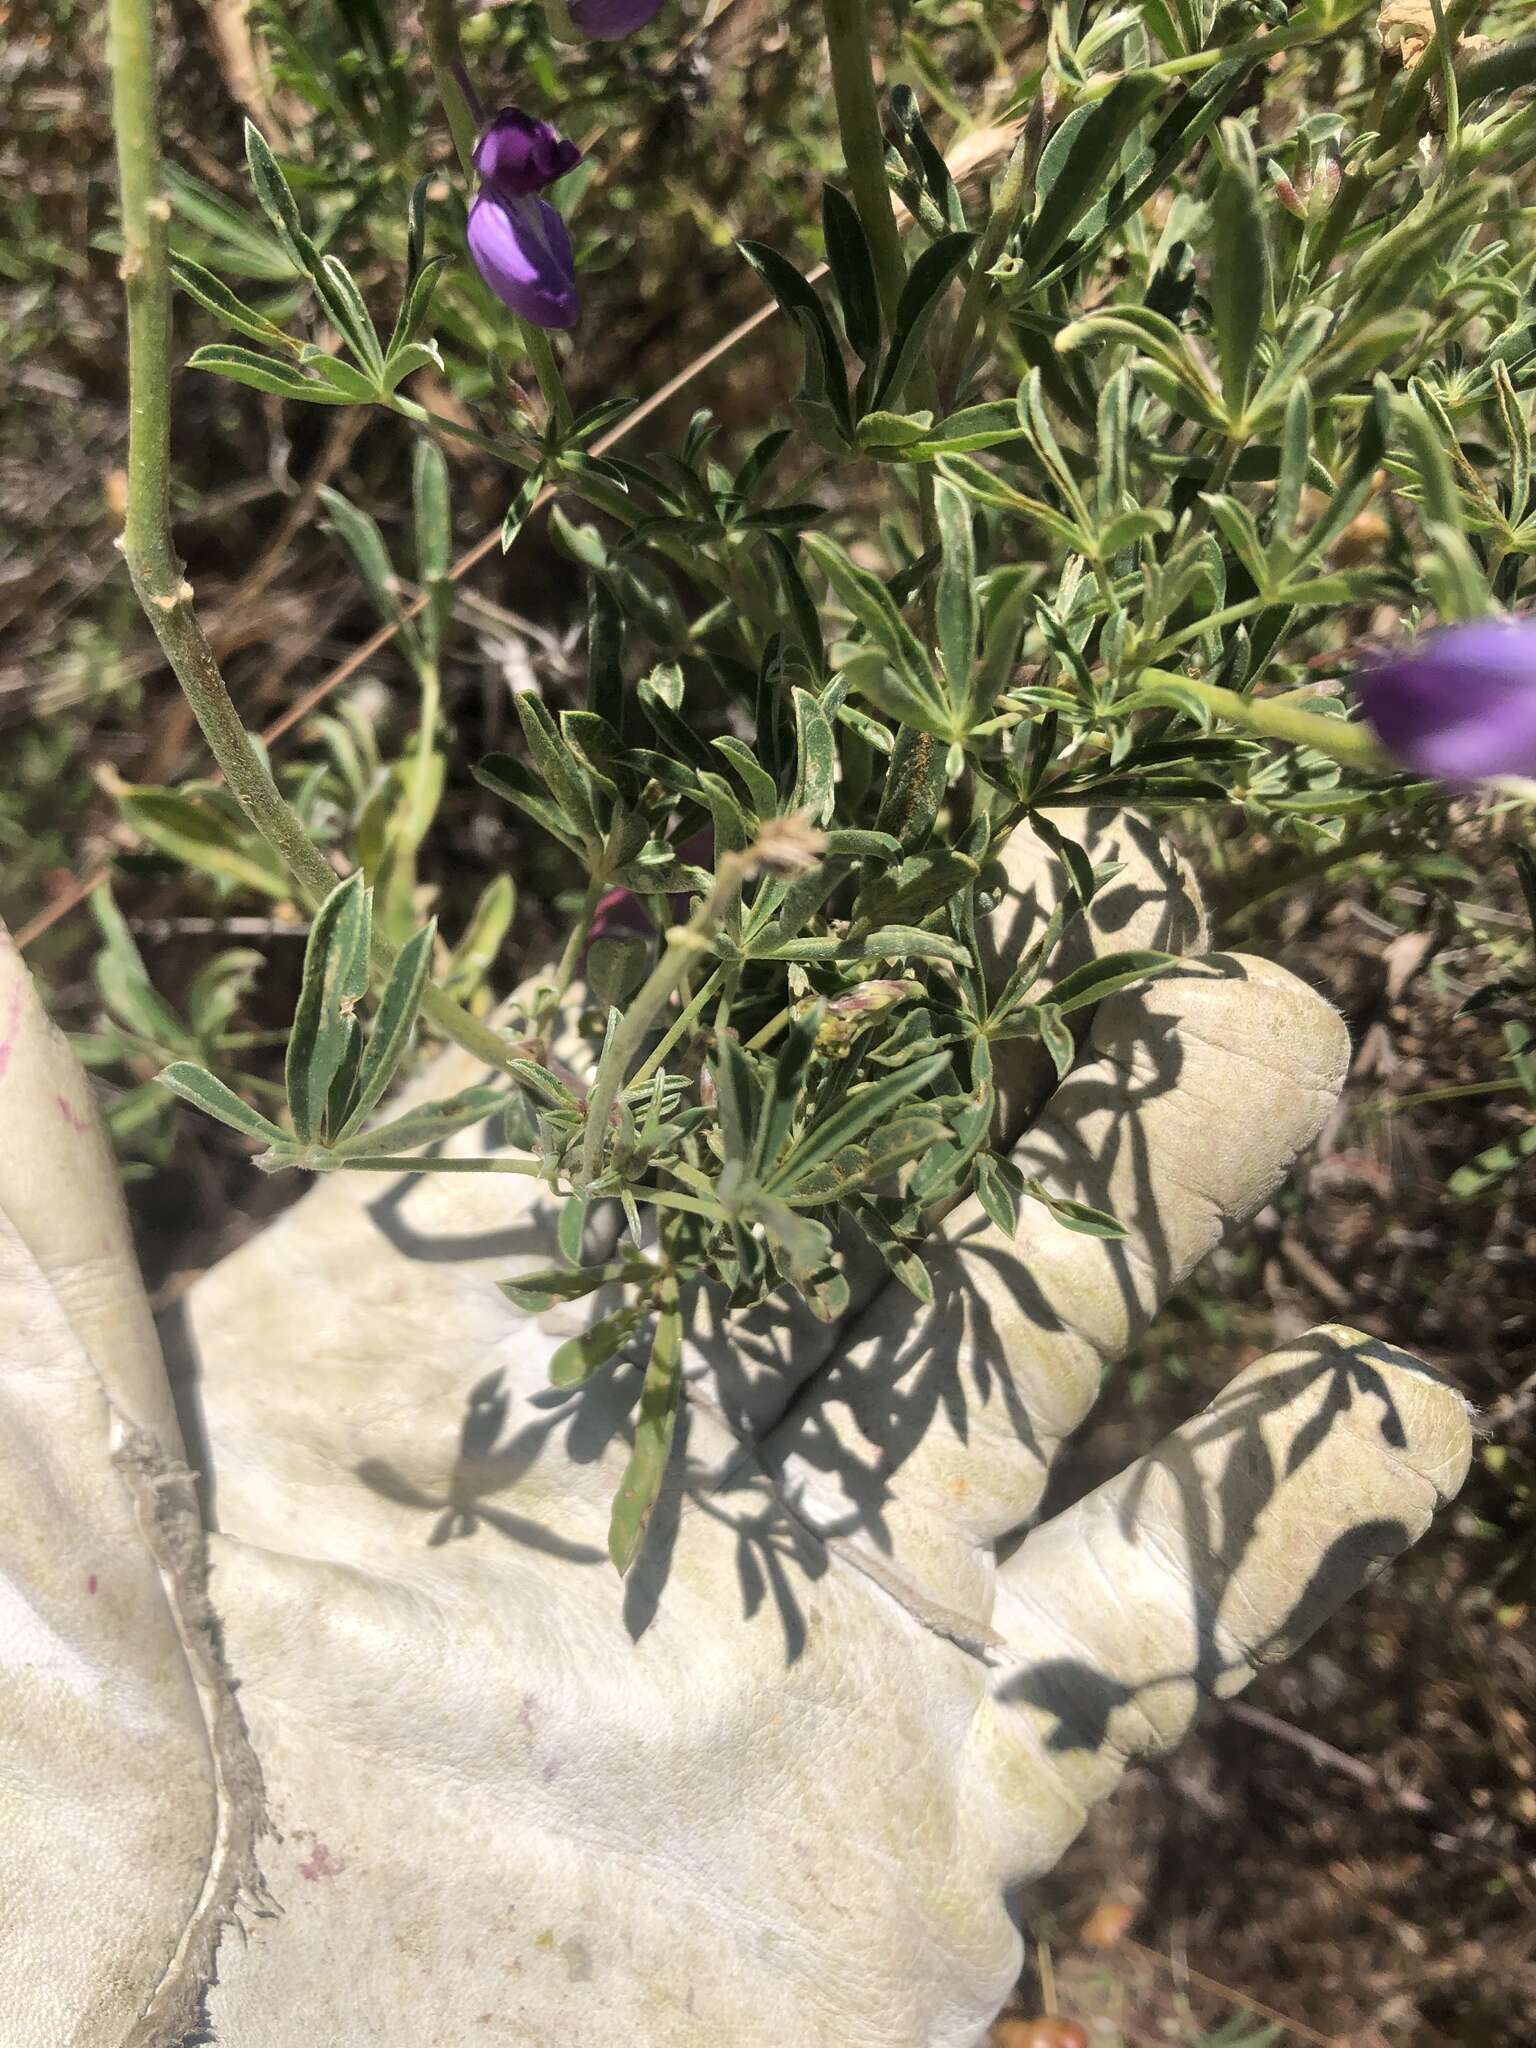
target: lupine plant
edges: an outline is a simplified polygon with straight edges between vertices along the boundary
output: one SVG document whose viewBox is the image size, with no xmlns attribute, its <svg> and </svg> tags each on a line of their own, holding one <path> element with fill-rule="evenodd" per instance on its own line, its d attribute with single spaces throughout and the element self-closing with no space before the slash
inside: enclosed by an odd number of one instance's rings
<svg viewBox="0 0 1536 2048">
<path fill-rule="evenodd" d="M 989 191 L 955 177 L 948 152 L 964 92 L 867 0 L 823 0 L 824 57 L 842 148 L 818 195 L 823 271 L 769 238 L 740 244 L 800 365 L 796 396 L 736 446 L 701 412 L 675 443 L 619 441 L 634 392 L 573 406 L 552 335 L 581 331 L 579 151 L 528 79 L 472 76 L 450 0 L 425 0 L 422 99 L 399 125 L 446 123 L 458 164 L 447 193 L 398 136 L 388 152 L 404 252 L 389 290 L 364 292 L 349 266 L 348 219 L 248 126 L 249 244 L 266 253 L 258 288 L 186 253 L 188 215 L 158 158 L 151 0 L 111 0 L 133 422 L 124 553 L 137 589 L 228 788 L 136 794 L 148 835 L 216 817 L 219 856 L 313 915 L 279 1105 L 214 1073 L 203 1048 L 166 1066 L 165 1085 L 257 1143 L 265 1169 L 493 1172 L 538 1176 L 562 1205 L 561 1264 L 508 1288 L 531 1307 L 618 1288 L 617 1305 L 555 1358 L 561 1386 L 644 1356 L 634 1461 L 615 1508 L 611 1550 L 620 1571 L 634 1558 L 673 1441 L 683 1333 L 703 1287 L 740 1310 L 792 1289 L 828 1318 L 848 1299 L 840 1251 L 862 1236 L 921 1300 L 924 1230 L 970 1191 L 1005 1228 L 1034 1200 L 1074 1229 L 1115 1236 L 1115 1217 L 1049 1197 L 997 1150 L 997 1048 L 1029 1040 L 1065 1071 L 1083 1015 L 1107 993 L 1178 966 L 1148 949 L 1049 974 L 1066 926 L 1106 883 L 1059 818 L 1092 805 L 1178 815 L 1223 808 L 1314 850 L 1446 802 L 1440 783 L 1536 773 L 1536 628 L 1510 625 L 1536 590 L 1530 413 L 1536 381 L 1536 51 L 1518 5 L 1432 4 L 1417 36 L 1356 0 L 1056 0 L 993 116 L 1010 149 Z M 172 285 L 228 331 L 177 371 L 247 384 L 287 405 L 385 410 L 414 444 L 418 613 L 407 621 L 385 540 L 366 510 L 332 495 L 328 517 L 419 678 L 420 724 L 382 799 L 346 777 L 357 736 L 335 726 L 330 769 L 282 785 L 234 711 L 173 548 L 167 514 Z M 587 588 L 585 690 L 516 697 L 519 741 L 472 772 L 562 850 L 581 902 L 557 959 L 509 1015 L 468 1003 L 511 919 L 511 879 L 497 883 L 454 945 L 413 917 L 415 867 L 442 789 L 441 676 L 452 647 L 442 435 L 459 435 L 506 465 L 505 548 L 543 504 Z M 998 849 L 1026 818 L 1059 849 L 1074 892 L 996 986 L 976 936 L 999 891 Z M 588 41 L 689 33 L 692 0 L 550 0 L 564 65 L 585 63 Z M 422 381 L 472 378 L 463 319 L 435 324 L 436 294 L 480 294 L 496 400 L 476 424 L 413 396 Z M 454 1041 L 484 1068 L 471 1087 L 385 1107 L 418 1037 Z M 584 1265 L 589 1213 L 608 1202 L 625 1220 L 615 1256 Z M 481 1123 L 499 1143 L 445 1153 L 439 1141 Z"/>
</svg>

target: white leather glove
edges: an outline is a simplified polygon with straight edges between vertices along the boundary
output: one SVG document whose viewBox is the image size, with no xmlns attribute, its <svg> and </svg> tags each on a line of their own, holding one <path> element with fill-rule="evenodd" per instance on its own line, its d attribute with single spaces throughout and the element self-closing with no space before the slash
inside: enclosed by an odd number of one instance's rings
<svg viewBox="0 0 1536 2048">
<path fill-rule="evenodd" d="M 513 1178 L 333 1176 L 195 1286 L 171 1334 L 209 1513 L 211 1636 L 179 1443 L 86 1089 L 12 954 L 0 955 L 0 1630 L 0 2040 L 9 2048 L 175 2043 L 200 2018 L 220 2048 L 562 2048 L 617 2035 L 644 2048 L 972 2048 L 1016 1978 L 1021 1946 L 1004 1895 L 1050 1868 L 1129 1759 L 1176 1743 L 1206 1690 L 1226 1694 L 1299 1642 L 1458 1490 L 1471 1449 L 1466 1403 L 1428 1368 L 1372 1339 L 1327 1327 L 1244 1369 L 1207 1410 L 1130 1470 L 1024 1537 L 1057 1446 L 1084 1418 L 1104 1371 L 1231 1222 L 1265 1201 L 1329 1113 L 1347 1064 L 1344 1027 L 1322 999 L 1273 964 L 1225 955 L 1102 1004 L 1082 1058 L 1018 1148 L 1026 1172 L 1124 1222 L 1123 1243 L 1071 1233 L 1032 1203 L 1012 1244 L 967 1204 L 931 1245 L 932 1310 L 853 1260 L 854 1307 L 840 1330 L 781 1303 L 697 1340 L 670 1476 L 638 1563 L 621 1586 L 603 1547 L 637 1386 L 623 1366 L 566 1396 L 549 1390 L 548 1359 L 579 1317 L 516 1311 L 495 1282 L 552 1262 L 554 1213 L 537 1183 Z M 1092 849 L 1128 865 L 1076 929 L 1078 946 L 1199 948 L 1199 905 L 1146 831 L 1120 821 Z M 1015 912 L 1033 919 L 1061 888 L 1051 857 L 1022 836 L 1009 851 Z M 462 1083 L 457 1055 L 433 1076 L 434 1093 Z M 1017 949 L 1004 907 L 998 957 Z"/>
</svg>

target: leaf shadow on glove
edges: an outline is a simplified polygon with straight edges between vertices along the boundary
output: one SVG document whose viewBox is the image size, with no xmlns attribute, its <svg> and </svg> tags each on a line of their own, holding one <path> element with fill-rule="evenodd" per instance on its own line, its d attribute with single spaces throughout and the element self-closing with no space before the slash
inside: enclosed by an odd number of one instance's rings
<svg viewBox="0 0 1536 2048">
<path fill-rule="evenodd" d="M 936 1299 L 930 1311 L 902 1316 L 899 1333 L 882 1326 L 882 1340 L 896 1338 L 879 1405 L 858 1403 L 859 1430 L 876 1454 L 871 1462 L 850 1464 L 844 1436 L 816 1381 L 804 1388 L 798 1405 L 808 1419 L 794 1446 L 804 1466 L 836 1477 L 848 1510 L 833 1529 L 820 1522 L 823 1533 L 866 1537 L 885 1550 L 893 1544 L 884 1513 L 904 1466 L 928 1438 L 941 1412 L 962 1443 L 971 1435 L 971 1406 L 999 1400 L 1021 1447 L 1043 1464 L 1051 1454 L 1011 1364 L 1030 1331 L 1057 1340 L 1072 1336 L 1071 1316 L 1027 1260 L 972 1203 L 958 1211 L 947 1234 L 949 1252 L 928 1261 Z M 1142 1064 L 1129 1085 L 1106 1079 L 1094 1091 L 1099 1106 L 1112 1111 L 1097 1142 L 1084 1142 L 1088 1090 L 1080 1081 L 1072 1093 L 1071 1124 L 1051 1129 L 1048 1154 L 1051 1192 L 1114 1214 L 1128 1235 L 1095 1245 L 1118 1289 L 1128 1338 L 1145 1325 L 1147 1295 L 1161 1303 L 1179 1279 L 1138 1120 L 1147 1103 L 1178 1088 L 1185 1061 L 1177 1027 L 1162 1018 L 1141 1041 Z M 1042 1148 L 1025 1139 L 1021 1151 L 1033 1169 Z"/>
<path fill-rule="evenodd" d="M 1276 1661 L 1308 1636 L 1347 1598 L 1414 1539 L 1400 1518 L 1371 1516 L 1341 1531 L 1325 1549 L 1278 1626 L 1245 1646 L 1239 1665 L 1222 1648 L 1220 1625 L 1227 1592 L 1244 1571 L 1261 1519 L 1280 1488 L 1320 1452 L 1336 1427 L 1360 1435 L 1349 1423 L 1357 1398 L 1369 1398 L 1380 1407 L 1375 1429 L 1387 1451 L 1402 1451 L 1409 1436 L 1382 1365 L 1394 1363 L 1389 1347 L 1359 1341 L 1351 1347 L 1323 1329 L 1298 1341 L 1285 1368 L 1215 1404 L 1162 1446 L 1157 1460 L 1131 1469 L 1115 1510 L 1121 1536 L 1134 1544 L 1145 1519 L 1147 1482 L 1154 1470 L 1171 1476 L 1177 1488 L 1184 1555 L 1172 1568 L 1191 1592 L 1195 1655 L 1173 1670 L 1126 1685 L 1083 1660 L 1052 1658 L 1017 1669 L 998 1690 L 999 1700 L 1033 1705 L 1055 1721 L 1046 1746 L 1053 1752 L 1102 1750 L 1113 1714 L 1160 1686 L 1187 1686 L 1192 1677 L 1203 1693 L 1218 1694 L 1248 1680 L 1256 1666 Z M 1321 1381 L 1323 1396 L 1292 1437 L 1283 1463 L 1276 1463 L 1263 1429 L 1305 1395 L 1315 1394 Z M 1215 1488 L 1198 1455 L 1219 1442 L 1228 1446 Z M 1450 1388 L 1450 1382 L 1421 1368 L 1423 1378 Z"/>
</svg>

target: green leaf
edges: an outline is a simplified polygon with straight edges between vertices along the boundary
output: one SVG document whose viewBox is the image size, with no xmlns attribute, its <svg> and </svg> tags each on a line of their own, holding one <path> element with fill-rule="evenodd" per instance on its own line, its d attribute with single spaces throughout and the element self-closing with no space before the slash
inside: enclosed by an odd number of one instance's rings
<svg viewBox="0 0 1536 2048">
<path fill-rule="evenodd" d="M 992 578 L 981 656 L 973 671 L 966 717 L 973 725 L 991 716 L 1012 681 L 1024 625 L 1033 601 L 1030 576 L 1023 570 Z M 989 601 L 1000 580 L 1004 582 L 1002 596 L 995 602 Z"/>
<path fill-rule="evenodd" d="M 720 1132 L 726 1159 L 746 1164 L 752 1156 L 760 1109 L 760 1090 L 752 1061 L 733 1034 L 726 1032 L 719 1037 L 713 1069 L 715 1075 Z"/>
<path fill-rule="evenodd" d="M 1232 420 L 1241 418 L 1252 388 L 1257 351 L 1270 295 L 1268 254 L 1254 151 L 1245 128 L 1237 121 L 1225 121 L 1221 130 L 1227 156 L 1213 196 L 1210 277 L 1208 289 L 1226 406 Z"/>
<path fill-rule="evenodd" d="M 931 439 L 932 415 L 927 412 L 911 416 L 886 410 L 865 413 L 859 422 L 856 440 L 860 452 L 886 458 Z"/>
<path fill-rule="evenodd" d="M 445 580 L 452 563 L 452 531 L 448 467 L 441 450 L 432 439 L 422 435 L 416 439 L 413 456 L 412 489 L 416 570 L 418 581 L 425 586 Z"/>
<path fill-rule="evenodd" d="M 927 705 L 935 716 L 945 720 L 948 709 L 939 693 L 926 652 L 905 621 L 883 581 L 854 564 L 845 552 L 823 534 L 806 535 L 803 545 L 821 567 L 838 595 L 875 645 L 886 653 L 913 697 Z"/>
<path fill-rule="evenodd" d="M 549 1372 L 550 1384 L 564 1391 L 583 1385 L 617 1357 L 633 1334 L 645 1320 L 648 1310 L 641 1305 L 623 1308 L 600 1320 L 583 1333 L 562 1343 L 551 1358 Z"/>
<path fill-rule="evenodd" d="M 504 554 L 510 550 L 537 502 L 543 488 L 542 478 L 536 473 L 527 477 L 519 486 L 508 506 L 501 530 L 501 549 Z"/>
<path fill-rule="evenodd" d="M 125 820 L 147 843 L 205 873 L 280 901 L 292 896 L 292 883 L 285 867 L 253 830 L 225 813 L 213 799 L 161 788 L 141 787 L 118 794 L 118 805 Z"/>
<path fill-rule="evenodd" d="M 1065 1078 L 1075 1062 L 1077 1051 L 1076 1040 L 1052 1001 L 1034 1007 L 1032 1014 L 1041 1039 L 1052 1059 L 1059 1080 Z"/>
<path fill-rule="evenodd" d="M 720 752 L 735 770 L 750 795 L 754 815 L 759 819 L 772 818 L 778 811 L 778 791 L 771 776 L 765 771 L 755 754 L 746 744 L 733 736 L 727 735 L 714 738 L 710 744 Z"/>
<path fill-rule="evenodd" d="M 764 1184 L 769 1192 L 785 1196 L 805 1173 L 858 1140 L 875 1125 L 888 1118 L 896 1106 L 936 1080 L 951 1064 L 951 1055 L 946 1051 L 893 1071 L 853 1090 L 831 1114 L 805 1133 Z"/>
<path fill-rule="evenodd" d="M 285 177 L 264 138 L 253 122 L 247 119 L 244 124 L 244 146 L 249 172 L 257 199 L 280 238 L 301 247 L 307 239 L 300 216 Z"/>
<path fill-rule="evenodd" d="M 746 850 L 755 836 L 753 826 L 725 778 L 711 771 L 700 770 L 697 779 L 704 793 L 713 824 L 717 851 L 737 853 Z"/>
<path fill-rule="evenodd" d="M 507 1062 L 509 1073 L 523 1089 L 545 1107 L 575 1115 L 581 1108 L 580 1099 L 547 1068 L 532 1060 L 516 1058 Z"/>
<path fill-rule="evenodd" d="M 198 348 L 187 361 L 187 368 L 206 370 L 255 389 L 295 401 L 331 405 L 357 402 L 320 379 L 309 377 L 290 364 L 232 344 L 214 344 Z"/>
<path fill-rule="evenodd" d="M 506 1091 L 492 1084 L 478 1084 L 453 1096 L 409 1110 L 396 1119 L 347 1140 L 344 1145 L 333 1148 L 341 1164 L 368 1158 L 383 1158 L 411 1152 L 440 1141 L 462 1129 L 482 1121 L 507 1106 Z"/>
<path fill-rule="evenodd" d="M 977 640 L 976 563 L 971 507 L 966 497 L 950 480 L 941 478 L 935 489 L 935 506 L 942 554 L 936 601 L 938 637 L 951 703 L 958 712 L 967 702 Z"/>
<path fill-rule="evenodd" d="M 553 1267 L 533 1270 L 514 1279 L 498 1283 L 500 1290 L 514 1305 L 528 1313 L 543 1314 L 557 1304 L 584 1298 L 606 1286 L 637 1278 L 654 1278 L 654 1272 L 627 1261 L 615 1261 L 596 1268 Z"/>
<path fill-rule="evenodd" d="M 352 1011 L 367 989 L 371 905 L 362 872 L 358 870 L 337 885 L 317 910 L 306 946 L 302 981 L 284 1066 L 287 1096 L 297 1140 L 308 1145 L 324 1135 L 324 1117 L 330 1089 L 357 1029 Z"/>
<path fill-rule="evenodd" d="M 1011 1239 L 1017 1231 L 1024 1184 L 1022 1173 L 1013 1162 L 990 1152 L 981 1152 L 975 1161 L 975 1193 L 984 1212 L 1004 1236 Z"/>
<path fill-rule="evenodd" d="M 898 300 L 894 336 L 872 401 L 876 410 L 896 406 L 918 361 L 931 324 L 940 307 L 946 289 L 976 240 L 969 232 L 942 235 L 925 250 L 912 267 Z"/>
<path fill-rule="evenodd" d="M 901 82 L 890 91 L 890 112 L 909 160 L 915 161 L 926 201 L 930 203 L 935 217 L 953 230 L 965 227 L 965 212 L 961 198 L 945 159 L 929 134 L 916 95 L 910 86 Z M 907 54 L 921 66 L 922 40 L 910 34 L 903 39 Z M 926 68 L 928 80 L 935 81 L 943 75 L 932 65 Z"/>
<path fill-rule="evenodd" d="M 639 1552 L 647 1526 L 660 1493 L 671 1450 L 682 1389 L 683 1326 L 675 1275 L 662 1281 L 660 1305 L 638 1411 L 633 1451 L 614 1502 L 609 1529 L 609 1555 L 621 1576 L 627 1574 Z"/>
<path fill-rule="evenodd" d="M 945 934 L 899 925 L 888 925 L 857 939 L 843 940 L 838 957 L 860 959 L 883 958 L 919 958 L 945 961 L 958 966 L 970 965 L 971 956 L 967 948 Z"/>
<path fill-rule="evenodd" d="M 589 1196 L 585 1192 L 571 1195 L 562 1205 L 557 1228 L 557 1239 L 561 1253 L 574 1267 L 580 1265 L 587 1221 L 591 1205 Z"/>
<path fill-rule="evenodd" d="M 780 535 L 769 533 L 764 536 L 774 563 L 794 627 L 793 635 L 786 630 L 785 637 L 791 648 L 798 641 L 799 650 L 818 677 L 826 674 L 826 660 L 818 610 L 803 577 L 793 546 Z"/>
<path fill-rule="evenodd" d="M 403 610 L 394 568 L 380 528 L 374 518 L 331 487 L 322 486 L 318 494 L 328 516 L 322 523 L 323 529 L 336 535 L 348 551 L 384 624 L 398 625 L 403 622 Z"/>
<path fill-rule="evenodd" d="M 1128 1235 L 1126 1227 L 1108 1214 L 1079 1201 L 1053 1194 L 1038 1179 L 1031 1177 L 1023 1181 L 1023 1193 L 1046 1208 L 1056 1221 L 1070 1231 L 1109 1240 L 1122 1240 Z"/>
<path fill-rule="evenodd" d="M 356 1131 L 382 1096 L 399 1067 L 409 1045 L 429 973 L 436 932 L 435 918 L 409 939 L 401 949 L 386 983 L 358 1071 L 354 1104 L 336 1139 L 340 1144 Z"/>
<path fill-rule="evenodd" d="M 947 785 L 947 749 L 931 735 L 908 726 L 899 730 L 886 775 L 876 822 L 878 829 L 895 837 L 904 851 L 914 852 L 924 845 L 932 831 Z"/>
<path fill-rule="evenodd" d="M 93 890 L 87 901 L 104 940 L 93 964 L 93 975 L 108 1012 L 115 1021 L 160 1050 L 196 1052 L 197 1041 L 173 1009 L 154 990 L 141 954 L 108 886 Z"/>
<path fill-rule="evenodd" d="M 221 1081 L 197 1064 L 178 1060 L 166 1067 L 157 1077 L 160 1083 L 184 1100 L 237 1131 L 270 1144 L 284 1142 L 284 1135 L 277 1126 L 248 1106 Z"/>
<path fill-rule="evenodd" d="M 1058 127 L 1043 151 L 1035 180 L 1036 208 L 1022 245 L 1021 258 L 1027 270 L 1037 277 L 1106 185 L 1126 141 L 1152 103 L 1166 92 L 1166 86 L 1154 77 L 1144 74 L 1122 78 L 1100 101 L 1072 112 Z"/>
<path fill-rule="evenodd" d="M 764 1091 L 752 1150 L 751 1170 L 759 1179 L 770 1172 L 787 1139 L 802 1098 L 805 1081 L 825 1012 L 823 1006 L 817 1002 L 802 1016 L 792 1021 L 780 1048 L 769 1085 Z"/>
<path fill-rule="evenodd" d="M 918 1253 L 894 1231 L 874 1200 L 866 1196 L 856 1196 L 851 1205 L 858 1224 L 875 1247 L 893 1275 L 919 1303 L 931 1307 L 935 1298 L 931 1274 Z"/>
<path fill-rule="evenodd" d="M 867 880 L 857 899 L 856 914 L 860 921 L 897 923 L 920 920 L 963 892 L 980 872 L 977 862 L 955 849 L 931 848 L 903 858 L 898 864 Z"/>
<path fill-rule="evenodd" d="M 515 914 L 517 898 L 515 885 L 510 875 L 504 874 L 494 877 L 481 892 L 463 932 L 453 950 L 443 986 L 457 1000 L 466 1001 L 481 987 L 500 953 Z"/>
<path fill-rule="evenodd" d="M 306 351 L 300 363 L 314 371 L 318 378 L 348 403 L 372 403 L 379 394 L 379 382 L 353 363 L 321 351 Z"/>
<path fill-rule="evenodd" d="M 473 767 L 475 781 L 521 810 L 572 852 L 581 855 L 586 851 L 580 833 L 561 807 L 545 795 L 525 766 L 514 757 L 500 754 L 487 757 Z"/>
<path fill-rule="evenodd" d="M 1450 1176 L 1447 1187 L 1452 1198 L 1459 1201 L 1474 1199 L 1498 1185 L 1527 1161 L 1536 1156 L 1536 1121 L 1529 1126 L 1481 1153 Z"/>
<path fill-rule="evenodd" d="M 829 184 L 823 191 L 822 220 L 827 256 L 842 312 L 848 341 L 866 363 L 878 357 L 883 337 L 883 324 L 874 263 L 857 211 L 842 193 Z"/>
<path fill-rule="evenodd" d="M 289 338 L 278 326 L 254 309 L 246 305 L 216 276 L 188 258 L 173 255 L 170 260 L 172 275 L 179 287 L 226 325 L 269 347 L 294 347 Z"/>
<path fill-rule="evenodd" d="M 1189 960 L 1153 949 L 1133 949 L 1100 956 L 1066 975 L 1051 988 L 1050 1003 L 1060 1015 L 1066 1015 L 1135 983 L 1177 970 L 1198 971 Z"/>
<path fill-rule="evenodd" d="M 796 779 L 791 808 L 805 811 L 814 825 L 828 823 L 834 810 L 837 754 L 834 733 L 819 700 L 809 691 L 797 688 L 791 691 L 796 740 Z"/>
<path fill-rule="evenodd" d="M 1285 545 L 1292 539 L 1298 521 L 1302 497 L 1310 471 L 1314 413 L 1312 391 L 1306 378 L 1298 376 L 1290 390 L 1281 434 L 1280 455 L 1269 530 L 1272 544 Z"/>
<path fill-rule="evenodd" d="M 566 817 L 572 820 L 583 839 L 594 848 L 601 837 L 585 779 L 579 764 L 540 698 L 533 691 L 517 693 L 513 701 L 536 769 Z"/>
<path fill-rule="evenodd" d="M 358 361 L 376 387 L 382 377 L 384 362 L 383 351 L 375 328 L 359 289 L 347 268 L 334 255 L 324 255 L 321 260 L 321 276 L 316 278 L 317 287 L 325 286 L 323 294 L 326 306 Z"/>
<path fill-rule="evenodd" d="M 390 388 L 401 379 L 395 368 L 396 358 L 414 343 L 427 317 L 441 275 L 450 259 L 438 255 L 421 264 L 413 271 L 400 305 L 395 324 L 386 348 L 384 382 Z"/>
<path fill-rule="evenodd" d="M 1423 386 L 1415 384 L 1412 397 L 1399 402 L 1395 417 L 1418 476 L 1425 518 L 1458 534 L 1464 531 L 1463 507 L 1446 450 L 1444 428 L 1432 418 Z"/>
<path fill-rule="evenodd" d="M 826 401 L 843 433 L 852 432 L 852 413 L 843 358 L 829 318 L 814 289 L 784 257 L 766 245 L 741 239 L 736 246 L 801 332 L 806 344 L 806 382 L 804 395 L 813 403 Z"/>
<path fill-rule="evenodd" d="M 948 1138 L 947 1126 L 934 1115 L 918 1113 L 888 1119 L 862 1143 L 841 1147 L 832 1158 L 798 1176 L 793 1184 L 782 1189 L 783 1200 L 796 1209 L 843 1201 L 855 1193 L 874 1188 L 912 1160 L 929 1153 Z"/>
<path fill-rule="evenodd" d="M 624 713 L 624 666 L 625 624 L 623 612 L 609 583 L 602 577 L 593 577 L 588 591 L 587 711 L 605 720 L 616 736 L 622 732 Z"/>
</svg>

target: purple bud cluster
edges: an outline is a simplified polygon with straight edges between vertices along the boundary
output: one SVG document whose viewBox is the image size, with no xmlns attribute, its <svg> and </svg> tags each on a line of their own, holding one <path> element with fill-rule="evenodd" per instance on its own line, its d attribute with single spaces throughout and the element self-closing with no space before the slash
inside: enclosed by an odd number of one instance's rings
<svg viewBox="0 0 1536 2048">
<path fill-rule="evenodd" d="M 467 245 L 485 284 L 519 317 L 544 329 L 566 330 L 576 325 L 580 310 L 571 237 L 561 214 L 541 193 L 581 163 L 581 151 L 548 123 L 509 106 L 496 115 L 479 141 L 473 158 L 482 183 L 469 213 Z M 568 19 L 579 32 L 598 40 L 617 40 L 650 22 L 665 0 L 569 0 Z"/>
<path fill-rule="evenodd" d="M 571 238 L 562 216 L 540 193 L 579 164 L 582 153 L 550 125 L 509 106 L 497 115 L 480 139 L 474 159 L 482 184 L 468 216 L 468 247 L 479 272 L 492 291 L 518 316 L 546 330 L 574 327 L 580 308 Z"/>
</svg>

